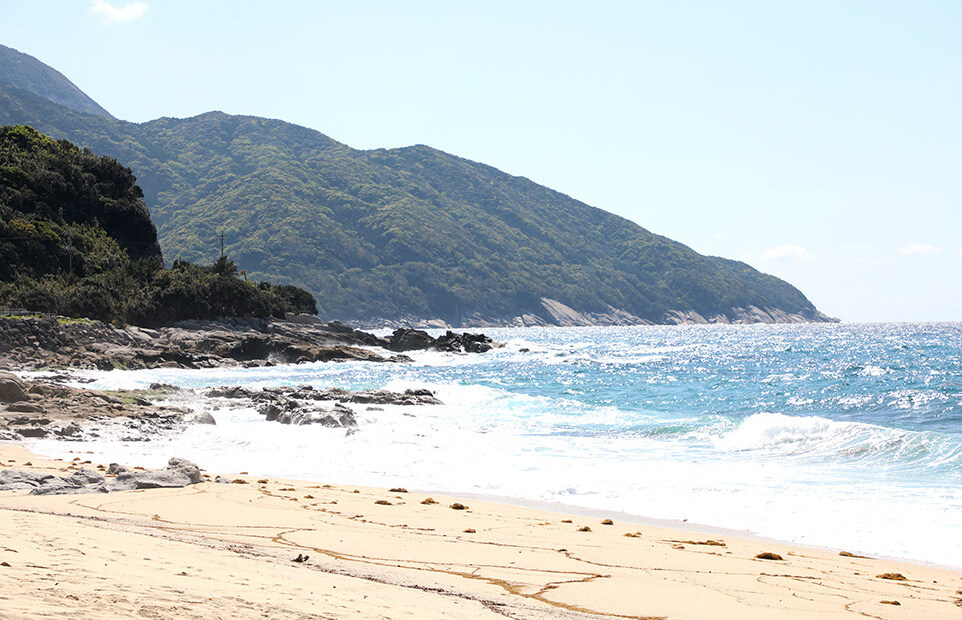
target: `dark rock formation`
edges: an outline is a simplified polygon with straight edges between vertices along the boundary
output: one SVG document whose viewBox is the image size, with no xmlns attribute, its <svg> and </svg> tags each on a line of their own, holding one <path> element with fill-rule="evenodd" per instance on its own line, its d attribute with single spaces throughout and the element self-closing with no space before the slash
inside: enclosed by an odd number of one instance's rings
<svg viewBox="0 0 962 620">
<path fill-rule="evenodd" d="M 434 343 L 434 339 L 423 330 L 400 328 L 394 331 L 390 339 L 389 348 L 394 351 L 400 351 L 423 350 L 428 348 Z"/>
<path fill-rule="evenodd" d="M 451 352 L 483 353 L 493 348 L 494 342 L 489 338 L 483 334 L 477 334 L 467 333 L 457 334 L 451 331 L 447 331 L 444 335 L 435 340 L 432 346 L 437 350 Z"/>
<path fill-rule="evenodd" d="M 494 347 L 495 343 L 485 335 L 467 333 L 457 334 L 449 330 L 443 335 L 436 339 L 423 330 L 400 328 L 393 332 L 388 345 L 391 350 L 400 352 L 416 350 L 434 349 L 439 351 L 452 352 L 483 353 Z"/>
</svg>

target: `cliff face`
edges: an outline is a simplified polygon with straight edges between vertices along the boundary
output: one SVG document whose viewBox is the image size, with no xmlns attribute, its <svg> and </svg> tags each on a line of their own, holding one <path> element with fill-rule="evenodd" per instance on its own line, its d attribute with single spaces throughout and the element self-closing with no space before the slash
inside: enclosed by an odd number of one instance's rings
<svg viewBox="0 0 962 620">
<path fill-rule="evenodd" d="M 321 316 L 369 324 L 417 323 L 459 326 L 495 324 L 606 324 L 820 320 L 826 319 L 796 287 L 743 263 L 704 255 L 626 220 L 519 177 L 424 146 L 360 152 L 312 130 L 279 121 L 214 112 L 187 119 L 164 118 L 137 125 L 69 109 L 19 88 L 0 83 L 0 123 L 28 123 L 56 137 L 63 137 L 119 159 L 132 168 L 142 186 L 166 256 L 210 263 L 219 254 L 219 234 L 225 233 L 227 253 L 253 278 L 298 284 L 315 294 Z"/>
</svg>

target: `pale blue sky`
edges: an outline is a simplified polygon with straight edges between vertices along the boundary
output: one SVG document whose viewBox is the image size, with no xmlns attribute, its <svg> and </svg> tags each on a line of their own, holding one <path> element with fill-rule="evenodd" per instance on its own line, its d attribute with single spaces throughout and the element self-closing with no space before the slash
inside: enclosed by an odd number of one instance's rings
<svg viewBox="0 0 962 620">
<path fill-rule="evenodd" d="M 741 259 L 796 284 L 821 310 L 847 320 L 962 320 L 962 2 L 957 0 L 781 2 L 482 2 L 272 2 L 152 0 L 0 0 L 0 41 L 57 68 L 114 115 L 134 122 L 217 110 L 279 118 L 311 127 L 359 149 L 422 143 L 523 176 L 630 219 L 705 253 Z"/>
</svg>

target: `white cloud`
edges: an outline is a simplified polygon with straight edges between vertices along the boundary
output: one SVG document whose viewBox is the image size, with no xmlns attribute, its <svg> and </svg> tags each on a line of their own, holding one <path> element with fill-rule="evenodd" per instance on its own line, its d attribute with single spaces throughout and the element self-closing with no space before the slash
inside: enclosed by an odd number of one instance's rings
<svg viewBox="0 0 962 620">
<path fill-rule="evenodd" d="M 100 16 L 104 24 L 114 24 L 128 22 L 141 18 L 145 14 L 149 7 L 148 3 L 140 1 L 131 2 L 119 7 L 105 0 L 91 0 L 91 12 Z"/>
<path fill-rule="evenodd" d="M 871 257 L 862 257 L 857 260 L 858 264 L 869 265 L 877 265 L 881 263 L 881 260 Z"/>
<path fill-rule="evenodd" d="M 899 253 L 906 256 L 917 255 L 924 255 L 936 253 L 940 251 L 940 248 L 926 243 L 913 243 L 909 245 L 898 249 Z"/>
<path fill-rule="evenodd" d="M 766 261 L 791 262 L 793 263 L 815 262 L 815 257 L 806 249 L 797 245 L 789 244 L 772 248 L 761 255 L 761 260 Z"/>
</svg>

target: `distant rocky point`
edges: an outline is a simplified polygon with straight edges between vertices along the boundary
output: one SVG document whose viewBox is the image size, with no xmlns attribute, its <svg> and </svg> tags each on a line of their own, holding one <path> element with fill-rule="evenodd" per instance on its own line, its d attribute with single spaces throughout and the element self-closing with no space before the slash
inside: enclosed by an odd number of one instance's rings
<svg viewBox="0 0 962 620">
<path fill-rule="evenodd" d="M 464 317 L 455 326 L 440 318 L 407 316 L 397 320 L 379 320 L 359 323 L 362 328 L 378 329 L 408 326 L 425 329 L 480 328 L 507 327 L 536 327 L 553 326 L 566 327 L 599 326 L 707 324 L 755 324 L 814 323 L 839 322 L 839 319 L 824 314 L 817 310 L 794 312 L 787 312 L 776 307 L 758 307 L 751 305 L 741 308 L 731 308 L 727 312 L 703 315 L 693 310 L 685 312 L 673 311 L 666 313 L 658 323 L 610 306 L 606 312 L 579 312 L 556 300 L 541 298 L 539 312 L 531 312 L 509 317 L 490 316 L 479 313 Z"/>
</svg>

